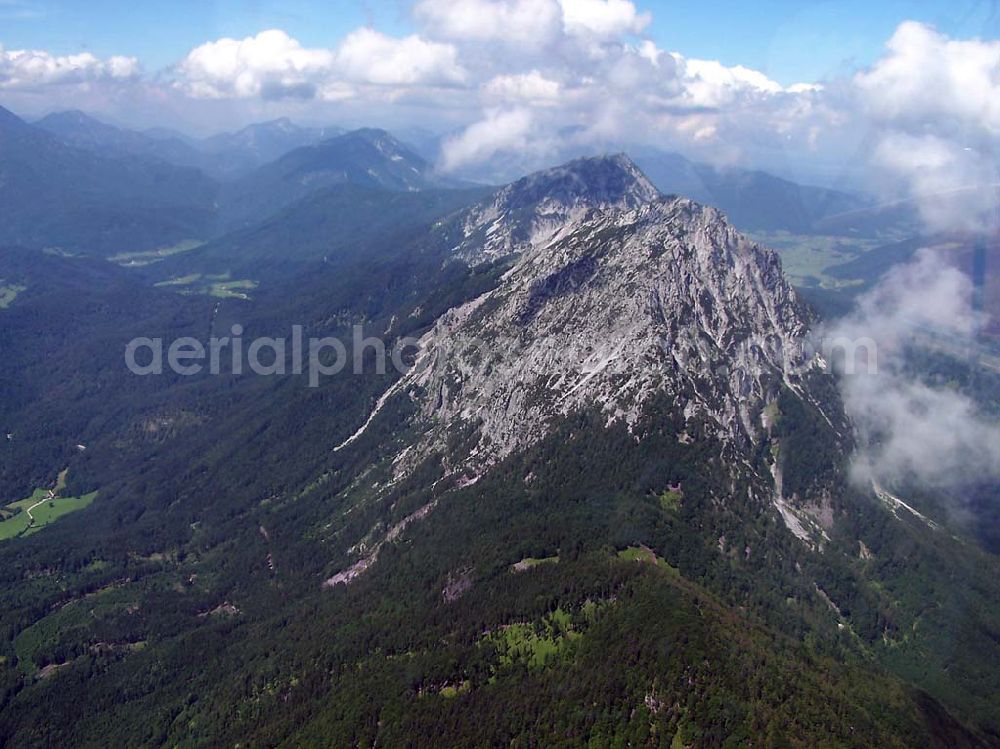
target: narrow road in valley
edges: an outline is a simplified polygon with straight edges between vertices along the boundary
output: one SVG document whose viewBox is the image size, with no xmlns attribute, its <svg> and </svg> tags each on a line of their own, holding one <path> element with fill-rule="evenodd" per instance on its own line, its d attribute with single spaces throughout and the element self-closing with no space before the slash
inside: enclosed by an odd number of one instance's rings
<svg viewBox="0 0 1000 749">
<path fill-rule="evenodd" d="M 29 527 L 35 524 L 35 520 L 31 510 L 33 510 L 46 502 L 51 501 L 55 499 L 55 495 L 53 490 L 48 490 L 47 496 L 27 509 L 26 512 L 29 518 Z"/>
</svg>

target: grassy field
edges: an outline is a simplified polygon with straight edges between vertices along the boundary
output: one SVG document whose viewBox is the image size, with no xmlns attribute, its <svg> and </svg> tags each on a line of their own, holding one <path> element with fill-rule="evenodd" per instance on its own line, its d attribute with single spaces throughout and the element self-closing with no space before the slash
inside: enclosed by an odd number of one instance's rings
<svg viewBox="0 0 1000 749">
<path fill-rule="evenodd" d="M 524 571 L 538 566 L 544 564 L 558 563 L 559 559 L 559 555 L 541 558 L 527 557 L 523 559 L 511 566 L 512 570 L 516 572 Z"/>
<path fill-rule="evenodd" d="M 499 652 L 501 665 L 508 666 L 520 661 L 526 662 L 529 667 L 538 668 L 543 667 L 549 659 L 556 657 L 575 639 L 582 635 L 573 629 L 570 614 L 562 609 L 557 609 L 543 619 L 540 624 L 522 623 L 511 624 L 503 628 L 492 636 Z"/>
<path fill-rule="evenodd" d="M 659 498 L 661 507 L 665 512 L 676 513 L 680 508 L 683 494 L 677 490 L 669 489 L 662 492 Z"/>
<path fill-rule="evenodd" d="M 93 502 L 97 492 L 93 492 L 79 497 L 63 497 L 55 496 L 49 499 L 49 489 L 36 489 L 31 496 L 9 504 L 0 509 L 0 541 L 24 535 L 31 535 L 63 516 L 84 508 Z M 66 472 L 62 472 L 54 493 L 58 493 L 64 485 Z"/>
<path fill-rule="evenodd" d="M 10 306 L 19 294 L 28 288 L 22 285 L 5 283 L 4 279 L 0 279 L 0 309 L 4 309 Z"/>
<path fill-rule="evenodd" d="M 157 287 L 172 288 L 186 294 L 206 294 L 219 298 L 250 299 L 250 291 L 258 287 L 258 282 L 251 279 L 231 279 L 228 274 L 208 275 L 190 274 L 155 283 Z"/>
<path fill-rule="evenodd" d="M 109 260 L 124 267 L 144 267 L 160 261 L 168 257 L 190 251 L 202 246 L 204 242 L 197 240 L 185 240 L 173 245 L 148 251 L 120 253 L 109 258 Z"/>
<path fill-rule="evenodd" d="M 643 563 L 655 564 L 657 567 L 673 574 L 679 574 L 679 570 L 671 565 L 662 558 L 658 556 L 650 549 L 644 546 L 631 546 L 618 552 L 618 557 L 626 561 L 633 561 Z"/>
<path fill-rule="evenodd" d="M 795 285 L 814 286 L 830 289 L 836 289 L 859 284 L 860 280 L 834 277 L 826 272 L 832 267 L 849 262 L 884 244 L 884 240 L 817 235 L 799 235 L 784 231 L 756 232 L 748 235 L 755 241 L 778 252 L 785 272 Z"/>
</svg>

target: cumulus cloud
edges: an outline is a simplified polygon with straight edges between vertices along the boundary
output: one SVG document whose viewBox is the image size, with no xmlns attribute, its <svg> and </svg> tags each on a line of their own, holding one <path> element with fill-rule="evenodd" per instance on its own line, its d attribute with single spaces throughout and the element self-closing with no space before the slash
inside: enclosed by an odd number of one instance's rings
<svg viewBox="0 0 1000 749">
<path fill-rule="evenodd" d="M 437 84 L 453 84 L 463 82 L 467 74 L 458 63 L 456 49 L 451 45 L 427 41 L 414 34 L 398 40 L 370 29 L 358 29 L 345 39 L 336 53 L 337 68 L 351 80 L 386 85 Z"/>
<path fill-rule="evenodd" d="M 497 41 L 524 46 L 550 41 L 558 35 L 612 38 L 641 32 L 651 22 L 651 14 L 638 11 L 630 0 L 420 0 L 415 7 L 415 16 L 430 35 L 459 40 Z"/>
<path fill-rule="evenodd" d="M 499 41 L 518 44 L 539 43 L 552 37 L 557 31 L 561 22 L 561 8 L 557 0 L 421 0 L 415 5 L 414 14 L 429 35 L 458 40 Z"/>
<path fill-rule="evenodd" d="M 902 23 L 886 44 L 886 54 L 869 69 L 856 74 L 853 81 L 862 113 L 875 134 L 874 164 L 902 182 L 917 201 L 926 222 L 932 230 L 991 228 L 997 168 L 997 148 L 1000 135 L 1000 41 L 954 40 L 919 22 Z"/>
<path fill-rule="evenodd" d="M 527 73 L 514 75 L 503 75 L 497 76 L 487 82 L 483 88 L 488 99 L 493 100 L 520 101 L 541 104 L 555 104 L 560 96 L 560 85 L 558 81 L 551 80 L 545 77 L 537 70 L 533 70 Z"/>
<path fill-rule="evenodd" d="M 588 34 L 600 37 L 615 37 L 630 33 L 638 33 L 648 26 L 652 19 L 650 13 L 639 13 L 634 4 L 628 0 L 559 0 L 563 19 L 563 27 L 567 34 Z"/>
<path fill-rule="evenodd" d="M 273 29 L 239 40 L 226 38 L 204 44 L 192 50 L 176 68 L 176 86 L 192 96 L 202 98 L 253 98 L 276 99 L 292 97 L 334 100 L 355 95 L 355 86 L 362 84 L 386 86 L 435 85 L 458 83 L 464 80 L 465 72 L 458 63 L 456 50 L 450 45 L 427 41 L 415 35 L 399 38 L 391 37 L 370 29 L 359 29 L 348 35 L 337 49 L 306 48 L 283 31 Z"/>
<path fill-rule="evenodd" d="M 790 137 L 788 129 L 778 130 L 786 119 L 815 126 L 818 110 L 809 103 L 819 95 L 812 87 L 789 90 L 757 71 L 744 67 L 729 68 L 717 62 L 693 59 L 660 50 L 649 40 L 615 43 L 595 42 L 595 37 L 561 37 L 559 55 L 539 58 L 528 54 L 522 68 L 497 73 L 494 62 L 521 59 L 498 53 L 485 60 L 470 55 L 473 77 L 487 77 L 480 89 L 484 110 L 494 110 L 499 106 L 528 108 L 532 116 L 532 134 L 526 151 L 541 156 L 566 157 L 584 152 L 646 145 L 703 147 L 714 159 L 731 158 L 731 151 L 743 141 L 765 141 L 767 131 L 783 143 Z M 445 156 L 441 167 L 465 170 L 467 176 L 492 179 L 515 176 L 514 169 L 543 166 L 542 161 L 527 162 L 522 140 L 493 149 L 473 151 L 493 160 L 483 171 L 476 171 L 474 158 Z M 494 117 L 484 115 L 471 126 L 479 133 Z M 723 132 L 730 141 L 720 148 Z M 503 172 L 501 161 L 509 165 L 510 172 Z M 467 51 L 463 43 L 456 42 L 463 53 Z M 475 48 L 480 55 L 487 44 Z"/>
<path fill-rule="evenodd" d="M 443 146 L 442 165 L 446 171 L 451 171 L 471 163 L 483 162 L 501 151 L 539 149 L 541 144 L 533 140 L 534 121 L 530 111 L 521 108 L 506 110 L 495 109 L 487 112 L 483 119 L 470 126 L 458 135 L 446 140 Z"/>
<path fill-rule="evenodd" d="M 136 78 L 140 72 L 140 65 L 136 58 L 120 56 L 115 56 L 102 60 L 90 53 L 59 56 L 40 50 L 7 50 L 0 44 L 0 89 L 28 89 L 54 85 L 82 84 L 91 82 L 124 81 Z"/>
<path fill-rule="evenodd" d="M 886 44 L 886 55 L 871 68 L 856 75 L 855 81 L 871 114 L 898 127 L 920 131 L 929 126 L 939 128 L 951 125 L 1000 134 L 1000 41 L 953 40 L 924 24 L 910 21 L 901 24 Z"/>
<path fill-rule="evenodd" d="M 776 94 L 784 91 L 783 87 L 760 72 L 740 65 L 728 67 L 717 61 L 693 59 L 686 59 L 678 53 L 673 53 L 673 57 L 683 72 L 684 86 L 684 99 L 693 106 L 716 108 L 731 103 L 735 100 L 748 94 Z"/>
<path fill-rule="evenodd" d="M 316 94 L 318 85 L 333 67 L 334 55 L 329 50 L 303 48 L 299 42 L 280 30 L 272 29 L 241 40 L 226 38 L 204 44 L 192 50 L 177 67 L 177 85 L 191 96 L 205 98 L 280 98 L 289 96 L 310 97 Z"/>
<path fill-rule="evenodd" d="M 870 339 L 877 347 L 877 360 L 870 359 L 871 348 L 859 344 L 850 363 L 854 366 L 841 379 L 845 406 L 859 433 L 859 446 L 854 465 L 856 479 L 892 484 L 903 480 L 933 487 L 955 486 L 970 477 L 1000 478 L 1000 425 L 981 417 L 978 408 L 969 398 L 953 390 L 936 388 L 908 374 L 904 365 L 907 346 L 931 336 L 942 336 L 950 342 L 971 342 L 976 320 L 971 304 L 972 289 L 969 277 L 945 263 L 941 256 L 926 248 L 911 263 L 895 267 L 873 291 L 863 297 L 854 313 L 822 332 L 827 340 L 850 341 L 860 344 Z"/>
</svg>

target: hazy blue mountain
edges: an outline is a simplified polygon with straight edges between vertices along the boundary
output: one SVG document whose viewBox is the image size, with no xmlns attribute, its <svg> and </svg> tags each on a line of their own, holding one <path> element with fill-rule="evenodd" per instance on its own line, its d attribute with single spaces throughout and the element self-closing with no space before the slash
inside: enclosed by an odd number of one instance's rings
<svg viewBox="0 0 1000 749">
<path fill-rule="evenodd" d="M 437 220 L 479 199 L 488 188 L 449 190 L 432 188 L 419 191 L 405 192 L 346 183 L 319 190 L 259 223 L 226 234 L 190 252 L 167 259 L 146 271 L 153 277 L 161 280 L 193 274 L 224 274 L 263 281 L 299 271 L 306 265 L 322 262 L 333 267 L 367 256 L 391 255 L 403 249 Z"/>
<path fill-rule="evenodd" d="M 209 172 L 227 178 L 237 178 L 298 148 L 315 144 L 343 133 L 343 128 L 331 127 L 316 128 L 299 126 L 284 117 L 276 120 L 253 124 L 234 132 L 225 132 L 208 137 L 198 144 L 200 149 L 211 157 L 207 162 Z"/>
<path fill-rule="evenodd" d="M 228 186 L 224 194 L 223 210 L 225 226 L 235 228 L 258 222 L 261 218 L 271 215 L 319 190 L 339 184 L 350 184 L 399 191 L 414 191 L 434 187 L 448 187 L 456 184 L 435 174 L 431 165 L 384 130 L 360 129 L 324 141 L 315 145 L 298 148 L 263 166 Z"/>
<path fill-rule="evenodd" d="M 342 129 L 333 127 L 315 128 L 298 126 L 286 118 L 251 125 L 234 132 L 224 132 L 202 139 L 193 138 L 167 128 L 156 128 L 140 131 L 113 126 L 78 110 L 51 113 L 35 123 L 67 144 L 112 155 L 130 154 L 157 158 L 176 165 L 197 167 L 212 177 L 223 180 L 235 179 L 299 147 L 311 145 L 342 133 Z"/>
<path fill-rule="evenodd" d="M 786 230 L 795 233 L 809 233 L 820 230 L 826 220 L 826 230 L 836 233 L 851 231 L 850 222 L 835 223 L 830 217 L 870 208 L 872 201 L 865 196 L 821 187 L 801 185 L 762 171 L 733 168 L 723 169 L 692 161 L 676 153 L 647 150 L 636 155 L 636 162 L 662 193 L 680 195 L 719 208 L 736 227 L 748 231 Z"/>
<path fill-rule="evenodd" d="M 176 165 L 204 168 L 206 160 L 205 155 L 196 147 L 176 134 L 164 132 L 159 137 L 107 124 L 78 110 L 73 110 L 50 114 L 33 124 L 48 131 L 69 145 L 101 152 L 107 155 L 132 155 L 156 158 Z"/>
<path fill-rule="evenodd" d="M 216 183 L 196 169 L 175 166 L 161 160 L 125 154 L 116 155 L 70 146 L 49 132 L 29 124 L 0 107 L 0 202 L 5 210 L 0 226 L 0 242 L 35 247 L 57 247 L 68 251 L 107 254 L 156 248 L 188 239 L 210 236 L 215 218 Z"/>
</svg>

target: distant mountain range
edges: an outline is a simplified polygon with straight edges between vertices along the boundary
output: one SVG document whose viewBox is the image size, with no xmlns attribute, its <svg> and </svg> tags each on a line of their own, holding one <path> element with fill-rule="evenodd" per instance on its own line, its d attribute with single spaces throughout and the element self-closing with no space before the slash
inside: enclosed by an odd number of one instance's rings
<svg viewBox="0 0 1000 749">
<path fill-rule="evenodd" d="M 458 186 L 463 183 L 438 176 L 429 164 L 384 130 L 367 128 L 357 130 L 325 140 L 314 145 L 295 148 L 225 187 L 222 206 L 223 226 L 227 229 L 251 224 L 321 190 L 335 185 L 346 184 L 396 191 L 418 191 L 423 189 Z"/>
<path fill-rule="evenodd" d="M 678 154 L 656 151 L 646 151 L 636 155 L 636 162 L 662 193 L 688 197 L 703 204 L 718 207 L 734 225 L 745 231 L 782 230 L 803 234 L 830 232 L 835 234 L 852 227 L 837 226 L 835 217 L 852 212 L 864 211 L 874 205 L 870 197 L 821 187 L 801 185 L 761 171 L 732 168 L 718 168 L 705 164 L 693 162 Z"/>
<path fill-rule="evenodd" d="M 2 243 L 98 254 L 112 254 L 173 244 L 181 240 L 207 236 L 213 231 L 219 189 L 217 183 L 195 168 L 177 166 L 161 160 L 112 151 L 83 149 L 71 146 L 45 130 L 28 124 L 5 109 L 0 108 L 0 203 L 3 207 L 0 235 Z"/>
<path fill-rule="evenodd" d="M 157 158 L 176 165 L 197 167 L 213 178 L 223 180 L 238 178 L 296 148 L 311 145 L 343 133 L 343 129 L 334 127 L 312 128 L 298 126 L 286 118 L 250 125 L 238 131 L 221 133 L 202 139 L 195 139 L 173 131 L 158 129 L 140 132 L 110 125 L 77 110 L 49 114 L 34 124 L 52 133 L 70 145 L 97 151 Z"/>
<path fill-rule="evenodd" d="M 745 230 L 781 229 L 801 233 L 824 230 L 833 233 L 857 231 L 856 223 L 882 225 L 888 220 L 900 220 L 900 216 L 880 217 L 871 198 L 856 193 L 798 184 L 762 171 L 737 168 L 719 168 L 692 161 L 675 153 L 646 148 L 635 153 L 636 162 L 663 194 L 679 194 L 720 208 L 734 224 Z M 346 132 L 338 127 L 313 128 L 296 125 L 286 118 L 247 126 L 240 130 L 197 139 L 163 128 L 138 131 L 112 126 L 76 110 L 51 114 L 34 123 L 71 145 L 98 151 L 154 157 L 181 166 L 196 166 L 215 179 L 236 180 L 300 147 L 313 146 Z M 425 162 L 436 159 L 442 140 L 428 132 L 411 128 L 402 131 L 402 142 L 415 144 L 416 148 L 401 145 L 408 157 L 415 157 Z M 875 214 L 875 219 L 860 217 L 865 211 Z M 323 154 L 302 153 L 303 159 Z"/>
<path fill-rule="evenodd" d="M 464 184 L 437 176 L 430 165 L 383 130 L 364 129 L 343 134 L 340 130 L 299 128 L 285 119 L 252 126 L 235 133 L 218 135 L 197 144 L 163 131 L 150 135 L 109 126 L 76 111 L 52 115 L 32 126 L 5 109 L 0 109 L 0 195 L 5 201 L 5 220 L 0 229 L 0 241 L 10 244 L 108 256 L 155 250 L 190 240 L 207 240 L 233 229 L 264 221 L 292 204 L 332 186 L 345 184 L 406 192 Z M 221 182 L 204 173 L 225 174 L 229 179 Z"/>
</svg>

